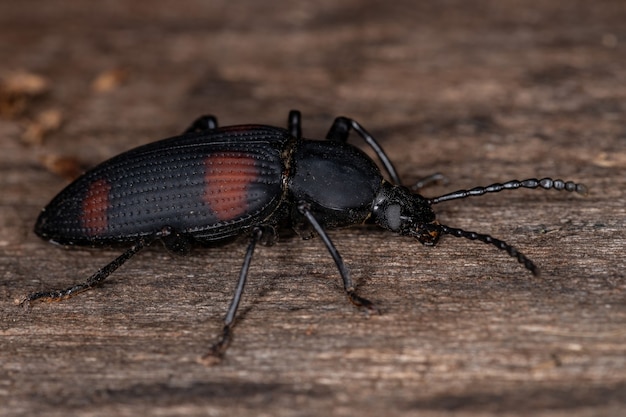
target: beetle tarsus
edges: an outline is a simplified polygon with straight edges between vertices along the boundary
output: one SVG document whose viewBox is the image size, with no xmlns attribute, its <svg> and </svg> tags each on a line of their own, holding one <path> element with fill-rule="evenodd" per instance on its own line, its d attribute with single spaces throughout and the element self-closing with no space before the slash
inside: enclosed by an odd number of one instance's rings
<svg viewBox="0 0 626 417">
<path fill-rule="evenodd" d="M 87 290 L 92 287 L 87 283 L 81 283 L 68 288 L 60 290 L 55 290 L 32 293 L 22 300 L 19 305 L 22 306 L 29 305 L 33 302 L 51 302 L 62 301 Z"/>
<path fill-rule="evenodd" d="M 381 315 L 381 311 L 377 305 L 367 299 L 360 296 L 356 294 L 354 290 L 351 290 L 346 292 L 350 301 L 356 306 L 376 313 Z"/>
<path fill-rule="evenodd" d="M 413 191 L 417 191 L 438 182 L 447 183 L 448 179 L 441 173 L 437 172 L 422 178 L 416 181 L 410 188 Z"/>
<path fill-rule="evenodd" d="M 123 264 L 151 242 L 141 239 L 115 259 L 92 275 L 87 281 L 72 286 L 65 289 L 33 293 L 27 296 L 20 304 L 21 305 L 39 300 L 44 301 L 60 301 L 71 297 L 77 294 L 88 290 L 91 288 L 100 284 L 112 273 Z"/>
<path fill-rule="evenodd" d="M 226 352 L 232 341 L 232 326 L 226 324 L 223 329 L 222 334 L 220 338 L 216 343 L 212 345 L 208 352 L 199 359 L 200 363 L 209 366 L 214 365 L 222 361 L 224 357 Z"/>
</svg>

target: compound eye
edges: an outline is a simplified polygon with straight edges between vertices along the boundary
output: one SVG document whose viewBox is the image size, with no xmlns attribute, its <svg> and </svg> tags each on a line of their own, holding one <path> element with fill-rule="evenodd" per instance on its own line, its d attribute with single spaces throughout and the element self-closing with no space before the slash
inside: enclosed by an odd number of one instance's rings
<svg viewBox="0 0 626 417">
<path fill-rule="evenodd" d="M 385 210 L 385 218 L 389 229 L 396 232 L 400 230 L 402 222 L 401 221 L 401 209 L 400 205 L 396 204 L 392 204 L 387 206 Z"/>
</svg>

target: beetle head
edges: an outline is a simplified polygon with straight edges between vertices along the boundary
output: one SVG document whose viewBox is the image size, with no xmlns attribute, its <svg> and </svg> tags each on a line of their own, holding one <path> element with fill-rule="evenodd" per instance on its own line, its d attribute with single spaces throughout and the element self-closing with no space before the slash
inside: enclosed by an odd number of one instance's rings
<svg viewBox="0 0 626 417">
<path fill-rule="evenodd" d="M 435 218 L 435 214 L 432 209 L 429 200 L 418 194 L 411 193 L 406 187 L 392 185 L 384 181 L 372 207 L 372 216 L 375 223 L 384 228 L 402 235 L 415 237 L 422 243 L 429 246 L 435 245 L 441 233 L 439 225 Z"/>
</svg>

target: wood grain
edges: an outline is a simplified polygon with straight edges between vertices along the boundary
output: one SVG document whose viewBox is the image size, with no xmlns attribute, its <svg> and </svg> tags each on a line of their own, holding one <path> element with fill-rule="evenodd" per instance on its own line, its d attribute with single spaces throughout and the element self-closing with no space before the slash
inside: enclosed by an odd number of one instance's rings
<svg viewBox="0 0 626 417">
<path fill-rule="evenodd" d="M 130 415 L 347 416 L 404 415 L 613 416 L 626 411 L 626 288 L 624 248 L 626 161 L 626 12 L 621 1 L 540 1 L 410 2 L 346 1 L 339 3 L 145 1 L 81 3 L 50 0 L 0 4 L 0 256 L 2 315 L 0 322 L 0 406 L 2 415 Z M 274 246 L 258 248 L 232 346 L 222 364 L 207 368 L 196 362 L 219 333 L 245 251 L 245 243 L 194 252 L 192 257 L 174 257 L 159 246 L 141 253 L 97 289 L 63 302 L 19 308 L 16 303 L 29 292 L 70 285 L 85 278 L 119 254 L 118 250 L 63 250 L 40 241 L 31 231 L 39 210 L 68 182 L 60 175 L 93 165 L 128 148 L 179 133 L 199 114 L 214 113 L 222 124 L 261 123 L 284 125 L 291 107 L 303 111 L 305 136 L 322 138 L 336 115 L 355 117 L 381 141 L 407 184 L 433 172 L 443 172 L 450 182 L 425 189 L 428 196 L 509 179 L 550 176 L 583 182 L 590 188 L 587 196 L 525 190 L 437 205 L 441 222 L 505 239 L 531 257 L 543 271 L 535 278 L 508 256 L 482 244 L 448 237 L 433 249 L 370 227 L 331 232 L 363 295 L 382 305 L 383 315 L 367 315 L 351 306 L 342 292 L 339 277 L 321 242 L 287 237 Z"/>
</svg>

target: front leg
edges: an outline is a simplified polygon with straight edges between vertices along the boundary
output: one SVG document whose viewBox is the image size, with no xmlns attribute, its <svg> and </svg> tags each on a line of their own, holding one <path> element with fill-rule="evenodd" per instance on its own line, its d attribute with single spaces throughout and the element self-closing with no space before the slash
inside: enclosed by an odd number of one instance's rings
<svg viewBox="0 0 626 417">
<path fill-rule="evenodd" d="M 402 185 L 401 181 L 393 164 L 388 157 L 383 149 L 374 138 L 371 134 L 370 134 L 357 122 L 355 120 L 344 117 L 337 117 L 326 136 L 328 140 L 339 142 L 347 142 L 349 136 L 350 130 L 354 130 L 372 149 L 376 154 L 389 176 L 392 182 L 396 185 Z"/>
<path fill-rule="evenodd" d="M 353 283 L 350 277 L 349 272 L 341 256 L 325 231 L 311 212 L 308 204 L 304 203 L 299 203 L 298 208 L 299 212 L 304 215 L 308 222 L 322 239 L 331 256 L 335 262 L 343 282 L 344 289 L 351 302 L 357 306 L 365 308 L 379 312 L 379 309 L 370 301 L 358 295 L 355 290 Z"/>
</svg>

